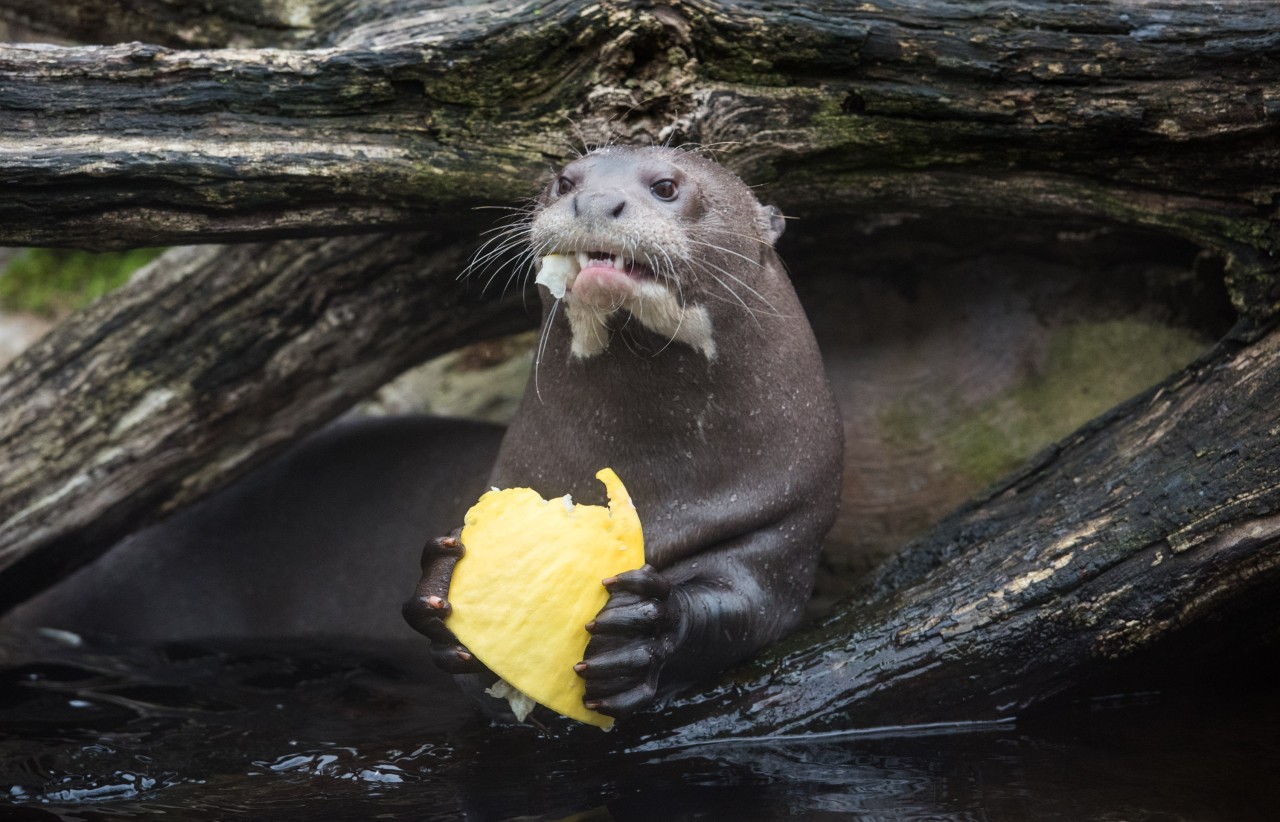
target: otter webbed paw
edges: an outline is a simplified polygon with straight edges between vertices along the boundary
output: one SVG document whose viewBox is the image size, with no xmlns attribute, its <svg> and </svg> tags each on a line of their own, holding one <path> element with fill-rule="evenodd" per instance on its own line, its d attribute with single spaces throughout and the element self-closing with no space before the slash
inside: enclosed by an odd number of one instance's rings
<svg viewBox="0 0 1280 822">
<path fill-rule="evenodd" d="M 669 607 L 670 583 L 649 564 L 602 581 L 611 596 L 595 619 L 586 626 L 591 636 L 583 660 L 574 667 L 586 683 L 585 706 L 613 717 L 628 716 L 648 706 L 656 696 L 659 676 L 673 648 L 672 627 L 675 621 Z"/>
<path fill-rule="evenodd" d="M 452 610 L 447 598 L 454 567 L 465 551 L 456 530 L 452 535 L 431 540 L 423 548 L 421 559 L 422 574 L 414 594 L 402 607 L 402 614 L 408 625 L 431 640 L 431 655 L 435 664 L 446 671 L 454 674 L 477 673 L 486 669 L 461 643 L 445 624 L 445 619 Z"/>
</svg>

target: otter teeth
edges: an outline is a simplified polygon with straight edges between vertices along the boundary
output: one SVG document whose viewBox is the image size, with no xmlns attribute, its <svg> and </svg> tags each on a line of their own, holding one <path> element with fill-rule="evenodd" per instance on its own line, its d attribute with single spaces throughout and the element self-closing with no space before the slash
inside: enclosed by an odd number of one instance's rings
<svg viewBox="0 0 1280 822">
<path fill-rule="evenodd" d="M 608 262 L 611 267 L 621 271 L 625 271 L 624 265 L 620 265 L 621 259 L 618 255 L 614 255 L 598 251 L 593 252 L 578 252 L 577 258 L 580 268 L 586 268 L 592 262 Z"/>
<path fill-rule="evenodd" d="M 615 270 L 633 278 L 642 278 L 649 275 L 649 267 L 634 259 L 603 251 L 591 251 L 587 252 L 578 252 L 576 256 L 580 271 L 593 263 L 597 264 L 606 263 Z"/>
<path fill-rule="evenodd" d="M 563 298 L 580 271 L 588 266 L 604 264 L 623 274 L 636 279 L 642 279 L 651 276 L 650 269 L 642 263 L 622 256 L 599 251 L 571 254 L 551 254 L 543 257 L 540 268 L 535 278 L 536 283 L 546 286 L 555 299 Z"/>
</svg>

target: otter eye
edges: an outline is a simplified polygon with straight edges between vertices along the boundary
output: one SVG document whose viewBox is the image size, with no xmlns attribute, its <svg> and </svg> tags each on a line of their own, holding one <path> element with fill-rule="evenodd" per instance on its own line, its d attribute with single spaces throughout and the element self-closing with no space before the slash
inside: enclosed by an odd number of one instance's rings
<svg viewBox="0 0 1280 822">
<path fill-rule="evenodd" d="M 678 187 L 674 181 L 669 179 L 662 179 L 651 184 L 651 191 L 656 198 L 665 201 L 671 201 L 676 199 L 679 191 Z"/>
<path fill-rule="evenodd" d="M 571 192 L 574 188 L 574 183 L 568 178 L 564 176 L 560 176 L 556 181 L 554 185 L 554 192 L 557 197 L 564 196 Z"/>
</svg>

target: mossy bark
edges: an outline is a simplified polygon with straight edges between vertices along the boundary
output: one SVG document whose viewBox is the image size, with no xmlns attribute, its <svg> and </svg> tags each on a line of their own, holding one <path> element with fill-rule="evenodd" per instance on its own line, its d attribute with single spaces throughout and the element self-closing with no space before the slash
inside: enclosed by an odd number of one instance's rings
<svg viewBox="0 0 1280 822">
<path fill-rule="evenodd" d="M 808 14 L 803 6 L 687 0 L 656 7 L 584 0 L 484 9 L 399 2 L 374 14 L 357 4 L 298 3 L 289 13 L 311 24 L 307 50 L 254 49 L 182 51 L 150 45 L 0 50 L 0 174 L 7 186 L 0 208 L 0 243 L 116 246 L 272 237 L 415 225 L 453 208 L 524 197 L 548 165 L 572 154 L 575 140 L 692 141 L 721 147 L 722 158 L 790 211 L 974 208 L 1002 214 L 1088 216 L 1175 232 L 1224 253 L 1240 307 L 1252 316 L 1277 308 L 1275 195 L 1280 153 L 1274 134 L 1280 115 L 1275 37 L 1280 11 L 1269 4 L 1181 4 L 1174 13 L 1142 3 L 1109 2 L 1053 7 L 1038 3 L 829 4 Z"/>
</svg>

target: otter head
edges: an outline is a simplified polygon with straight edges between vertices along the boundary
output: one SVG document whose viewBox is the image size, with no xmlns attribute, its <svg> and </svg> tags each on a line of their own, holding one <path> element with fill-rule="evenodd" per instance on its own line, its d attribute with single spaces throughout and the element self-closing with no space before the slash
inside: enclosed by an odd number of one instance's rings
<svg viewBox="0 0 1280 822">
<path fill-rule="evenodd" d="M 550 181 L 538 198 L 529 229 L 532 253 L 544 261 L 537 281 L 547 289 L 543 299 L 563 300 L 572 335 L 571 352 L 578 357 L 592 357 L 607 348 L 614 329 L 630 318 L 656 334 L 691 347 L 713 360 L 716 355 L 712 309 L 724 304 L 741 311 L 752 311 L 751 301 L 768 303 L 761 293 L 762 278 L 776 275 L 772 246 L 783 230 L 783 217 L 773 206 L 762 206 L 743 182 L 729 171 L 699 154 L 677 149 L 610 146 L 596 150 L 570 163 Z"/>
</svg>

